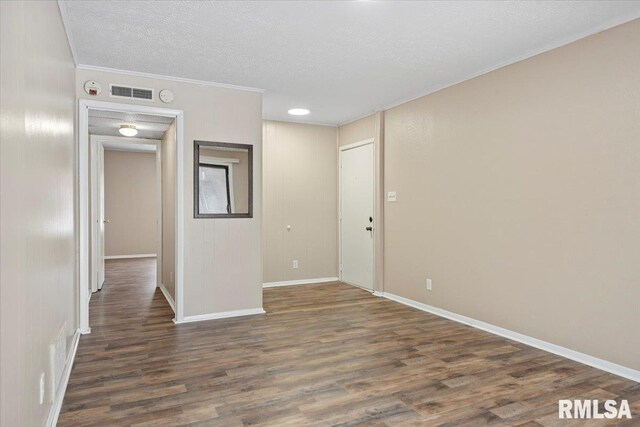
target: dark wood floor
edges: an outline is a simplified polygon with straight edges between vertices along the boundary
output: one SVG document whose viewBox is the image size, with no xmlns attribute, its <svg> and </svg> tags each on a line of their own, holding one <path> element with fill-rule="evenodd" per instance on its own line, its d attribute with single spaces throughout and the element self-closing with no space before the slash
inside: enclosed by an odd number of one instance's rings
<svg viewBox="0 0 640 427">
<path fill-rule="evenodd" d="M 518 343 L 376 297 L 360 289 L 338 283 L 271 288 L 263 293 L 266 315 L 175 325 L 171 321 L 173 314 L 160 291 L 155 289 L 155 259 L 109 261 L 105 288 L 92 297 L 90 312 L 92 333 L 81 338 L 58 426 L 226 426 L 262 425 L 463 426 L 532 426 L 581 425 L 558 419 L 557 399 L 628 399 L 635 417 L 631 420 L 592 420 L 590 425 L 638 425 L 640 410 L 640 383 L 636 383 Z"/>
</svg>

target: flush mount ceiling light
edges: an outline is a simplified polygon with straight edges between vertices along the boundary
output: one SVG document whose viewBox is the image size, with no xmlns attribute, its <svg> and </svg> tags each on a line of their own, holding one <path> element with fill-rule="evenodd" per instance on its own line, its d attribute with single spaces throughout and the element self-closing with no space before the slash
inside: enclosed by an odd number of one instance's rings
<svg viewBox="0 0 640 427">
<path fill-rule="evenodd" d="M 292 108 L 294 109 L 289 109 L 288 112 L 290 115 L 294 115 L 299 116 L 307 115 L 311 112 L 307 109 L 301 108 Z"/>
<path fill-rule="evenodd" d="M 132 137 L 136 135 L 138 132 L 135 125 L 121 125 L 119 131 L 121 135 L 125 136 Z"/>
</svg>

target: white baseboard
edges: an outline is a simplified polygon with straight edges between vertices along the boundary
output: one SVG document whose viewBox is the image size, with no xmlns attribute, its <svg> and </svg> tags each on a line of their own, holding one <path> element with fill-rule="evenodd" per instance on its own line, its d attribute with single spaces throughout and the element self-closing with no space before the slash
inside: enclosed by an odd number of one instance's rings
<svg viewBox="0 0 640 427">
<path fill-rule="evenodd" d="M 105 256 L 104 259 L 127 259 L 140 258 L 144 258 L 157 257 L 157 254 L 153 253 L 151 254 L 139 254 L 125 255 L 121 255 Z"/>
<path fill-rule="evenodd" d="M 213 313 L 205 314 L 201 315 L 185 316 L 181 321 L 174 320 L 174 323 L 178 324 L 194 322 L 226 318 L 262 314 L 266 313 L 263 308 L 256 308 L 254 309 L 247 309 L 230 311 Z"/>
<path fill-rule="evenodd" d="M 176 312 L 174 299 L 172 298 L 170 294 L 166 288 L 163 284 L 161 284 L 157 287 L 159 287 L 165 298 L 171 307 L 174 313 Z"/>
<path fill-rule="evenodd" d="M 557 345 L 512 331 L 504 328 L 435 307 L 402 297 L 386 292 L 375 292 L 374 295 L 383 297 L 420 310 L 461 323 L 537 348 L 575 361 L 640 383 L 640 371 L 617 364 Z"/>
<path fill-rule="evenodd" d="M 70 352 L 68 354 L 61 381 L 56 392 L 55 399 L 50 409 L 46 423 L 46 427 L 55 427 L 62 407 L 64 397 L 74 362 L 78 346 L 81 333 L 78 328 L 73 335 Z"/>
<path fill-rule="evenodd" d="M 159 287 L 162 292 L 162 294 L 169 304 L 174 313 L 176 312 L 176 304 L 168 290 L 164 287 L 164 283 L 160 283 Z"/>
<path fill-rule="evenodd" d="M 339 281 L 339 277 L 326 277 L 328 278 L 323 278 L 307 279 L 287 281 L 271 282 L 263 283 L 263 288 L 277 287 L 284 286 L 302 285 L 307 284 L 313 284 Z"/>
</svg>

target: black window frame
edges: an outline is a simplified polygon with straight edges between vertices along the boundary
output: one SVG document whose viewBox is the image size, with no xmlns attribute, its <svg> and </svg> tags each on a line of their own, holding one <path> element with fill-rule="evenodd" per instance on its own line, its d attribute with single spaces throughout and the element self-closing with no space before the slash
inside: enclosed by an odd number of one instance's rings
<svg viewBox="0 0 640 427">
<path fill-rule="evenodd" d="M 231 203 L 230 192 L 229 171 L 229 167 L 224 165 L 220 165 L 205 163 L 200 162 L 198 166 L 198 174 L 201 168 L 224 169 L 225 173 L 225 183 L 227 200 L 226 211 L 227 209 L 227 214 L 231 214 Z M 198 212 L 200 207 L 199 201 L 200 203 L 199 194 L 198 195 Z M 198 187 L 200 181 L 198 176 Z"/>
</svg>

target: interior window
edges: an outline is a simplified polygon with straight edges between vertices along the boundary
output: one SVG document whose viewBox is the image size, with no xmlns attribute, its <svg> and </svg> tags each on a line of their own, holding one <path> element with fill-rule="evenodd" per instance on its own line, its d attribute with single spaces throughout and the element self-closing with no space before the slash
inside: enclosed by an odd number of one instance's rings
<svg viewBox="0 0 640 427">
<path fill-rule="evenodd" d="M 229 198 L 229 178 L 228 167 L 219 165 L 199 164 L 199 185 L 200 189 L 199 202 L 199 212 L 205 214 L 224 214 L 231 213 Z"/>
<path fill-rule="evenodd" d="M 204 141 L 194 140 L 194 160 L 193 165 L 194 189 L 193 205 L 195 218 L 253 218 L 253 146 L 249 144 Z"/>
</svg>

